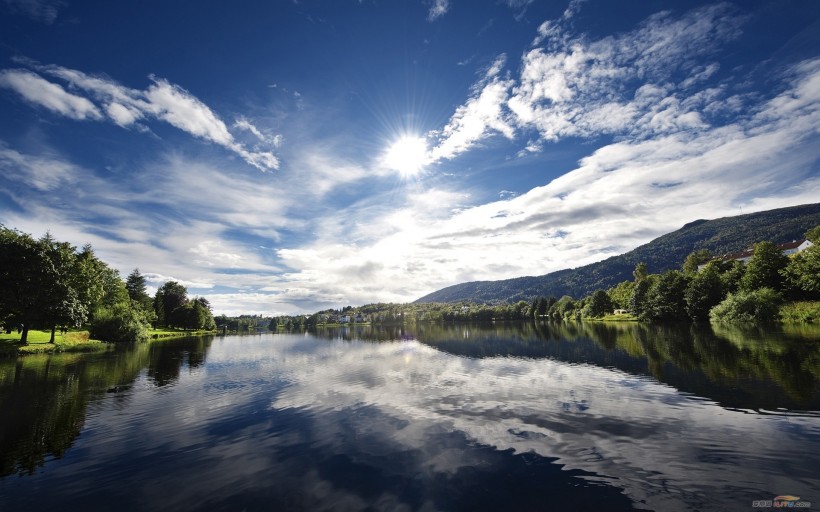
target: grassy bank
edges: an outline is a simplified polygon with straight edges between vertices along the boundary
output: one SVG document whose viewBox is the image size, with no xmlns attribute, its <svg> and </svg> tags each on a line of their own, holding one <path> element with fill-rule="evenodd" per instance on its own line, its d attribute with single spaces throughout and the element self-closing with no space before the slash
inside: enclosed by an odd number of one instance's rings
<svg viewBox="0 0 820 512">
<path fill-rule="evenodd" d="M 61 352 L 83 352 L 103 350 L 107 350 L 107 345 L 99 340 L 89 339 L 89 331 L 70 331 L 65 334 L 55 333 L 55 343 L 50 343 L 51 331 L 29 330 L 26 345 L 20 345 L 20 334 L 13 332 L 8 334 L 4 332 L 0 333 L 0 356 L 14 356 L 22 354 Z"/>
<path fill-rule="evenodd" d="M 205 335 L 216 334 L 218 331 L 198 330 L 188 330 L 172 328 L 161 328 L 157 329 L 149 329 L 149 337 L 151 340 L 155 340 L 189 336 L 201 336 Z"/>
</svg>

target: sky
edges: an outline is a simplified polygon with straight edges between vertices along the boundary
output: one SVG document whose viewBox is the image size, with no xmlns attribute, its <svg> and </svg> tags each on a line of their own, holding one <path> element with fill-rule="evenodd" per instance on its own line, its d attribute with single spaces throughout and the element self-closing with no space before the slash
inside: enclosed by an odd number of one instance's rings
<svg viewBox="0 0 820 512">
<path fill-rule="evenodd" d="M 503 279 L 572 268 L 621 254 L 689 222 L 820 201 L 820 2 L 809 0 L 692 1 L 378 0 L 204 2 L 28 0 L 0 0 L 0 224 L 38 236 L 47 233 L 80 247 L 90 242 L 98 256 L 126 276 L 136 267 L 148 278 L 149 293 L 170 279 L 187 286 L 190 295 L 207 297 L 216 314 L 294 314 L 375 302 L 410 302 L 437 289 L 467 281 Z"/>
</svg>

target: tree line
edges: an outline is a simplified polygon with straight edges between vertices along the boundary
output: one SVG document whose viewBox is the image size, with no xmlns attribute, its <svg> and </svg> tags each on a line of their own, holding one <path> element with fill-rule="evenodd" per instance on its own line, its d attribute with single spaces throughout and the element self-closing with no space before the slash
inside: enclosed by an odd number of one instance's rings
<svg viewBox="0 0 820 512">
<path fill-rule="evenodd" d="M 475 322 L 531 319 L 599 319 L 619 310 L 627 312 L 637 319 L 648 321 L 718 321 L 771 322 L 783 317 L 795 321 L 820 321 L 820 225 L 809 231 L 806 236 L 814 245 L 797 254 L 786 256 L 771 242 L 761 242 L 755 245 L 750 261 L 746 265 L 739 261 L 716 259 L 706 250 L 693 251 L 686 259 L 681 268 L 652 275 L 645 263 L 637 264 L 632 279 L 605 290 L 600 289 L 580 299 L 567 295 L 558 298 L 541 296 L 511 303 L 482 304 L 466 301 L 451 303 L 430 302 L 405 304 L 376 303 L 357 307 L 348 306 L 339 310 L 327 310 L 308 315 L 272 318 L 270 328 L 303 329 L 327 323 L 326 319 L 336 314 L 365 315 L 367 322 L 376 325 L 410 325 L 418 323 L 453 322 Z"/>
<path fill-rule="evenodd" d="M 124 281 L 117 271 L 98 258 L 89 243 L 79 249 L 66 242 L 57 241 L 48 232 L 37 240 L 28 234 L 0 225 L 0 324 L 7 333 L 16 330 L 21 334 L 20 342 L 25 345 L 30 329 L 50 330 L 52 344 L 57 329 L 87 327 L 92 338 L 107 341 L 135 341 L 147 339 L 149 327 L 165 326 L 192 329 L 214 329 L 214 323 L 209 302 L 200 296 L 189 300 L 185 287 L 174 281 L 164 283 L 153 298 L 147 294 L 145 277 L 136 268 Z"/>
<path fill-rule="evenodd" d="M 784 305 L 804 314 L 791 320 L 815 320 L 820 310 L 820 305 L 815 303 L 799 310 L 801 301 L 820 301 L 820 225 L 807 232 L 806 238 L 815 244 L 799 253 L 787 256 L 773 243 L 766 241 L 755 244 L 751 258 L 746 265 L 740 261 L 715 258 L 707 251 L 695 251 L 688 256 L 680 270 L 672 270 L 659 274 L 650 274 L 645 263 L 640 263 L 635 268 L 632 281 L 624 281 L 606 290 L 598 290 L 579 301 L 567 296 L 557 299 L 545 299 L 549 305 L 538 308 L 545 316 L 553 318 L 599 318 L 611 313 L 615 308 L 625 310 L 641 320 L 656 321 L 706 320 L 768 322 L 776 321 L 782 316 Z"/>
</svg>

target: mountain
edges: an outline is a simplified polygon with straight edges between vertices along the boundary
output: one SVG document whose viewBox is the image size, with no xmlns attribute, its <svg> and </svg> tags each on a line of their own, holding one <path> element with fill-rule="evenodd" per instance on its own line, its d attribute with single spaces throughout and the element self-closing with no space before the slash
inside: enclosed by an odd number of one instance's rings
<svg viewBox="0 0 820 512">
<path fill-rule="evenodd" d="M 808 230 L 820 224 L 820 203 L 816 203 L 711 220 L 697 220 L 624 254 L 574 269 L 566 269 L 539 276 L 531 276 L 495 281 L 480 281 L 464 283 L 447 287 L 417 299 L 416 303 L 469 301 L 479 303 L 514 302 L 520 300 L 531 300 L 537 296 L 556 296 L 569 295 L 580 299 L 598 289 L 606 289 L 626 280 L 633 279 L 632 272 L 638 262 L 646 262 L 651 273 L 659 273 L 672 269 L 680 269 L 686 257 L 695 250 L 706 249 L 716 255 L 742 251 L 759 241 L 770 241 L 777 244 L 802 238 Z"/>
</svg>

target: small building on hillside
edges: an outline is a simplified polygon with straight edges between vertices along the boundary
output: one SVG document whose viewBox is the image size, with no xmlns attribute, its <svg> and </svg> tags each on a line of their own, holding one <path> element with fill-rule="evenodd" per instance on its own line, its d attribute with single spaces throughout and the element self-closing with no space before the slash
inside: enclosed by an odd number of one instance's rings
<svg viewBox="0 0 820 512">
<path fill-rule="evenodd" d="M 801 252 L 813 245 L 811 241 L 805 239 L 801 239 L 777 245 L 777 248 L 780 249 L 783 254 L 787 256 Z M 720 256 L 714 258 L 710 261 L 722 261 L 726 262 L 731 261 L 739 261 L 745 264 L 753 257 L 753 249 L 750 248 L 742 252 L 730 253 Z M 697 267 L 699 271 L 708 264 L 708 262 Z"/>
</svg>

